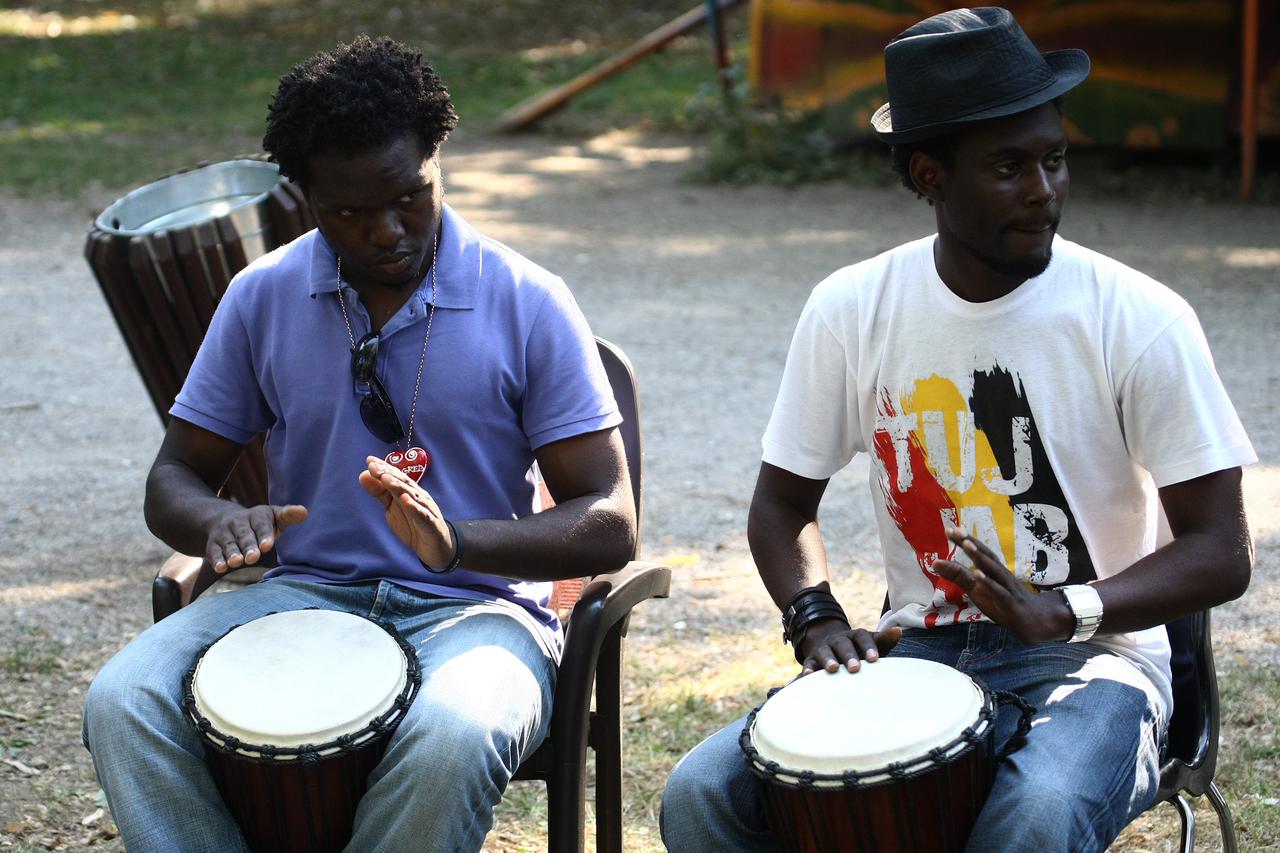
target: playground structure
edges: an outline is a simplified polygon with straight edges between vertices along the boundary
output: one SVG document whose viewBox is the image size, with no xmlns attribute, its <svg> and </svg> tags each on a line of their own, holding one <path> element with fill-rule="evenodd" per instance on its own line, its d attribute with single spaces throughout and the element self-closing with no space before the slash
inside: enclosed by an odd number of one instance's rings
<svg viewBox="0 0 1280 853">
<path fill-rule="evenodd" d="M 1090 78 L 1069 96 L 1068 132 L 1073 142 L 1110 147 L 1214 150 L 1224 148 L 1237 136 L 1241 145 L 1242 192 L 1247 194 L 1253 180 L 1255 141 L 1259 135 L 1280 138 L 1280 5 L 1245 0 L 1004 0 L 1039 49 L 1084 48 L 1094 64 Z M 754 94 L 792 109 L 824 112 L 828 130 L 843 140 L 870 136 L 869 117 L 887 98 L 883 76 L 883 47 L 892 37 L 921 18 L 958 5 L 918 0 L 752 0 L 749 78 Z"/>
<path fill-rule="evenodd" d="M 1280 139 L 1280 4 L 1239 0 L 1004 0 L 1042 51 L 1078 46 L 1091 54 L 1093 73 L 1072 95 L 1067 129 L 1073 143 L 1141 149 L 1220 150 L 1239 140 L 1242 196 L 1252 192 L 1258 137 Z M 957 5 L 926 0 L 750 0 L 749 79 L 753 97 L 799 111 L 824 113 L 827 130 L 844 141 L 870 136 L 869 117 L 887 98 L 883 77 L 883 47 L 892 37 L 918 20 Z M 528 127 L 581 92 L 622 71 L 706 22 L 710 28 L 717 75 L 728 92 L 727 61 L 722 16 L 743 0 L 708 0 L 577 77 L 510 109 L 495 122 L 496 130 L 508 132 Z"/>
</svg>

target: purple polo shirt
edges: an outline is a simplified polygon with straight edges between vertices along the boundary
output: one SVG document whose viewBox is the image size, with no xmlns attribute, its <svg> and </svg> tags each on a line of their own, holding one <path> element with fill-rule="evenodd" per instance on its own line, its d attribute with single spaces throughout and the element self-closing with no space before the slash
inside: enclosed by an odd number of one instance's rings
<svg viewBox="0 0 1280 853">
<path fill-rule="evenodd" d="M 462 568 L 446 576 L 428 574 L 416 556 L 389 530 L 381 504 L 357 482 L 368 455 L 381 457 L 405 445 L 380 442 L 363 425 L 350 368 L 351 344 L 338 300 L 335 254 L 317 230 L 255 261 L 234 279 L 221 301 L 171 414 L 242 444 L 265 430 L 270 502 L 306 505 L 310 518 L 282 534 L 277 547 L 280 564 L 268 577 L 300 577 L 331 584 L 383 579 L 427 592 L 474 600 L 505 599 L 522 605 L 554 631 L 556 616 L 546 607 L 552 585 L 507 579 Z M 531 471 L 534 449 L 558 440 L 615 426 L 621 421 L 589 327 L 563 281 L 501 244 L 481 235 L 445 205 L 437 261 L 437 296 L 413 426 L 413 444 L 428 449 L 433 462 L 421 481 L 450 519 L 518 519 L 534 512 L 539 504 Z M 383 326 L 376 369 L 407 428 L 431 300 L 430 273 L 399 312 Z M 348 287 L 347 311 L 356 341 L 372 328 L 368 315 Z"/>
</svg>

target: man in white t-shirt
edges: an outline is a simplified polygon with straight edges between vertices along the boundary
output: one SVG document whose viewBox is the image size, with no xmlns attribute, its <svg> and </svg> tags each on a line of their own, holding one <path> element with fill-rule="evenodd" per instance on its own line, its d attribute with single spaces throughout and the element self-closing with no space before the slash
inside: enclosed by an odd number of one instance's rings
<svg viewBox="0 0 1280 853">
<path fill-rule="evenodd" d="M 1239 597 L 1248 585 L 1253 556 L 1243 509 L 1240 466 L 1257 459 L 1219 379 L 1195 314 L 1183 299 L 1143 274 L 1055 235 L 1068 191 L 1061 97 L 1089 74 L 1089 60 L 1081 50 L 1039 53 L 1006 10 L 988 8 L 945 12 L 907 29 L 885 49 L 889 101 L 871 120 L 877 135 L 894 146 L 895 167 L 906 185 L 934 207 L 938 233 L 836 272 L 815 288 L 796 329 L 771 421 L 749 519 L 751 550 L 805 674 L 871 665 L 883 655 L 922 658 L 956 667 L 996 690 L 1015 691 L 1037 710 L 1020 748 L 1003 763 L 967 843 L 973 851 L 1102 851 L 1154 798 L 1171 699 L 1166 621 Z M 663 801 L 663 839 L 671 851 L 762 851 L 778 849 L 738 743 L 741 720 L 696 747 L 674 770 Z M 851 628 L 831 591 L 817 514 L 827 482 L 857 454 L 866 452 L 888 583 L 888 605 L 875 631 Z M 1016 720 L 1001 712 L 996 740 L 1010 741 Z M 1156 542 L 1161 508 L 1172 536 Z"/>
</svg>

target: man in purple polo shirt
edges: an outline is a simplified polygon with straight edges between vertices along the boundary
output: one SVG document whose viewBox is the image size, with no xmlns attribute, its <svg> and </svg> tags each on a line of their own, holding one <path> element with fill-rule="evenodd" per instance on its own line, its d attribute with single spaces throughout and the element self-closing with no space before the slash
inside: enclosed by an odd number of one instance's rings
<svg viewBox="0 0 1280 853">
<path fill-rule="evenodd" d="M 252 264 L 229 286 L 172 412 L 173 417 L 147 482 L 146 517 L 152 532 L 182 553 L 203 554 L 219 573 L 276 557 L 265 581 L 225 595 L 207 596 L 144 632 L 105 666 L 86 698 L 85 738 L 122 837 L 130 850 L 232 851 L 246 847 L 208 772 L 197 733 L 179 709 L 182 676 L 200 651 L 232 627 L 272 612 L 314 607 L 358 612 L 393 622 L 419 655 L 424 687 L 396 732 L 358 810 L 351 850 L 478 850 L 510 776 L 546 735 L 560 638 L 555 615 L 546 608 L 552 580 L 619 568 L 634 550 L 635 518 L 614 402 L 590 330 L 563 282 L 502 245 L 480 235 L 443 203 L 438 149 L 457 120 L 447 91 L 421 55 L 393 41 L 362 38 L 302 62 L 282 79 L 270 109 L 264 147 L 305 193 L 319 228 Z M 245 443 L 265 431 L 271 503 L 245 508 L 216 496 Z M 542 512 L 531 468 L 535 460 L 556 505 Z"/>
</svg>

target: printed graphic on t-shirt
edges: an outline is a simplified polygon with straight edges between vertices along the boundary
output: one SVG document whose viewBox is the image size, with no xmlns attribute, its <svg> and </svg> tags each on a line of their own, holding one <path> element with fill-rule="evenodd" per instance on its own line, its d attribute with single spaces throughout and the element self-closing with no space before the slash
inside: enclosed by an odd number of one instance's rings
<svg viewBox="0 0 1280 853">
<path fill-rule="evenodd" d="M 896 398 L 889 389 L 880 389 L 872 456 L 887 509 L 935 590 L 926 625 L 973 621 L 982 616 L 958 587 L 931 571 L 934 560 L 955 558 L 955 548 L 945 535 L 947 526 L 959 526 L 1001 556 L 1009 570 L 1022 581 L 1038 586 L 1083 583 L 1096 577 L 1090 556 L 1042 442 L 1020 379 L 996 365 L 989 371 L 974 371 L 968 398 L 951 380 L 934 375 L 920 381 Z"/>
</svg>

